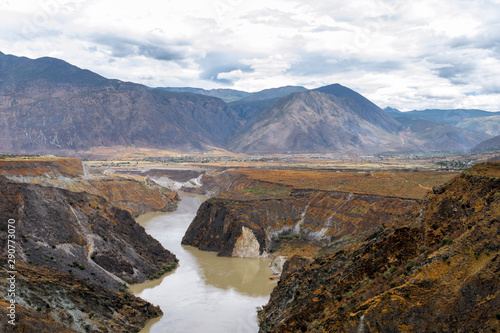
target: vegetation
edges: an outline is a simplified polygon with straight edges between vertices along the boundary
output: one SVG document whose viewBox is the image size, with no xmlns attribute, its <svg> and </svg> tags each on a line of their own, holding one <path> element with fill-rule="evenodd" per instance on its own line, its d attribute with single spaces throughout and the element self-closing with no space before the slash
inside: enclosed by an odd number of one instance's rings
<svg viewBox="0 0 500 333">
<path fill-rule="evenodd" d="M 350 171 L 342 172 L 306 170 L 273 170 L 251 169 L 242 169 L 234 172 L 242 174 L 249 180 L 260 180 L 264 185 L 255 185 L 231 194 L 235 195 L 240 194 L 244 195 L 261 196 L 271 195 L 278 196 L 287 194 L 291 188 L 298 189 L 309 189 L 348 192 L 417 199 L 421 198 L 434 187 L 446 183 L 459 173 L 453 172 L 421 171 L 417 172 L 358 172 Z M 280 191 L 275 186 L 281 186 Z"/>
</svg>

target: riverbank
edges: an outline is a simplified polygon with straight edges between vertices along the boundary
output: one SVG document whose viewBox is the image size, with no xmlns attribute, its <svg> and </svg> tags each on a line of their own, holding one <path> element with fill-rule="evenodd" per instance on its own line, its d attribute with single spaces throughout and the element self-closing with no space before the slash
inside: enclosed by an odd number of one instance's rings
<svg viewBox="0 0 500 333">
<path fill-rule="evenodd" d="M 199 207 L 207 197 L 180 192 L 181 199 L 177 211 L 170 213 L 153 213 L 142 215 L 136 221 L 143 226 L 147 232 L 175 254 L 179 260 L 179 268 L 157 280 L 129 287 L 132 293 L 160 307 L 164 314 L 160 319 L 149 322 L 140 333 L 158 333 L 167 330 L 178 332 L 258 332 L 256 308 L 265 305 L 276 282 L 268 279 L 273 273 L 269 268 L 270 261 L 266 259 L 219 258 L 216 253 L 201 251 L 193 247 L 181 245 L 181 239 L 196 214 Z"/>
</svg>

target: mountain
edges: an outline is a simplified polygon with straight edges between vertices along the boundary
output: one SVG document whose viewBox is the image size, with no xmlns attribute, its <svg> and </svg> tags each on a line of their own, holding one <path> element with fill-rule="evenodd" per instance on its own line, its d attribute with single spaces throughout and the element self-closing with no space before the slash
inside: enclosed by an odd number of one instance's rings
<svg viewBox="0 0 500 333">
<path fill-rule="evenodd" d="M 98 146 L 129 145 L 186 151 L 202 151 L 208 146 L 222 146 L 228 137 L 232 136 L 239 126 L 239 121 L 236 115 L 222 100 L 212 97 L 188 93 L 170 92 L 158 89 L 150 89 L 142 85 L 106 79 L 98 75 L 71 65 L 61 60 L 50 58 L 31 59 L 0 54 L 0 145 L 2 151 L 11 152 L 51 152 L 65 150 L 73 151 Z"/>
<path fill-rule="evenodd" d="M 493 136 L 500 135 L 500 115 L 493 115 L 491 116 L 479 117 L 464 119 L 455 125 L 458 127 L 480 132 L 483 132 Z"/>
<path fill-rule="evenodd" d="M 407 125 L 414 120 L 412 113 L 393 114 L 396 120 L 360 94 L 338 84 L 323 87 L 310 91 L 303 87 L 289 86 L 249 93 L 228 89 L 166 88 L 154 89 L 138 84 L 105 78 L 90 71 L 81 69 L 61 60 L 47 57 L 35 59 L 2 54 L 0 60 L 0 151 L 11 153 L 48 153 L 62 155 L 82 154 L 93 147 L 132 146 L 188 152 L 201 152 L 217 147 L 245 153 L 314 153 L 335 152 L 344 153 L 405 152 L 467 149 L 490 137 L 485 135 L 436 123 Z M 474 116 L 485 112 L 477 110 L 466 110 L 461 113 Z M 210 94 L 229 100 L 241 99 L 228 104 L 219 98 L 205 95 Z M 495 127 L 490 125 L 490 131 L 495 131 Z M 474 128 L 474 124 L 463 125 Z"/>
<path fill-rule="evenodd" d="M 177 92 L 186 92 L 195 94 L 199 94 L 219 98 L 228 103 L 239 100 L 252 94 L 247 92 L 231 89 L 214 89 L 206 90 L 201 88 L 181 87 L 161 87 L 160 89 L 168 91 Z"/>
<path fill-rule="evenodd" d="M 296 92 L 304 92 L 309 90 L 305 88 L 300 86 L 285 86 L 283 87 L 267 89 L 258 92 L 252 93 L 246 97 L 240 100 L 243 101 L 250 101 L 267 100 L 279 98 Z"/>
<path fill-rule="evenodd" d="M 399 137 L 407 142 L 417 146 L 423 151 L 443 151 L 466 150 L 472 147 L 478 143 L 489 138 L 489 134 L 477 132 L 447 124 L 432 121 L 424 119 L 415 119 L 411 117 L 406 117 L 402 111 L 398 114 L 394 113 L 393 117 L 403 125 L 403 129 L 399 132 Z"/>
<path fill-rule="evenodd" d="M 387 116 L 380 108 L 363 96 L 353 90 L 338 84 L 333 84 L 331 85 L 321 87 L 314 90 L 334 96 L 336 100 L 340 100 L 351 110 L 358 116 L 383 129 L 391 133 L 397 132 L 400 127 L 399 123 L 390 117 Z"/>
<path fill-rule="evenodd" d="M 237 101 L 229 103 L 230 107 L 242 121 L 249 121 L 256 118 L 257 115 L 278 100 L 280 98 L 276 98 L 272 99 L 261 100 L 249 101 Z"/>
<path fill-rule="evenodd" d="M 472 152 L 477 152 L 500 149 L 500 136 L 496 136 L 492 138 L 491 138 L 480 143 L 472 148 L 471 149 Z"/>
<path fill-rule="evenodd" d="M 379 151 L 401 146 L 401 140 L 395 135 L 401 125 L 359 94 L 354 93 L 347 97 L 347 88 L 334 87 L 322 89 L 332 93 L 325 93 L 320 90 L 289 94 L 282 98 L 257 115 L 254 122 L 244 128 L 228 145 L 229 149 L 247 153 L 293 153 L 316 152 L 348 152 L 355 153 Z M 332 94 L 337 89 L 344 92 L 338 97 Z"/>
<path fill-rule="evenodd" d="M 432 109 L 427 109 L 425 110 L 417 110 L 401 113 L 405 116 L 411 117 L 415 119 L 424 119 L 432 121 L 437 122 L 454 125 L 456 126 L 465 120 L 471 118 L 488 117 L 498 115 L 500 115 L 500 112 L 490 112 L 481 110 L 473 109 L 454 109 L 450 110 Z"/>
<path fill-rule="evenodd" d="M 248 96 L 240 100 L 228 104 L 231 108 L 244 123 L 248 121 L 253 121 L 257 115 L 275 102 L 280 98 L 296 92 L 303 92 L 308 90 L 306 88 L 299 86 L 287 86 L 283 87 L 267 89 L 258 92 L 252 93 Z"/>
</svg>

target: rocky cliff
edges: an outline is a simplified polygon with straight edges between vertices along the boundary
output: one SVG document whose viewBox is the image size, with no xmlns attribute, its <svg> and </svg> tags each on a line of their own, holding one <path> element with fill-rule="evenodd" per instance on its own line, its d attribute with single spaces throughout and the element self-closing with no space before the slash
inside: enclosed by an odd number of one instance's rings
<svg viewBox="0 0 500 333">
<path fill-rule="evenodd" d="M 85 192 L 79 193 L 57 188 L 28 184 L 15 183 L 0 175 L 0 215 L 5 217 L 0 227 L 0 256 L 7 258 L 8 219 L 15 220 L 15 268 L 18 272 L 16 301 L 20 306 L 19 329 L 26 326 L 28 331 L 41 332 L 52 327 L 58 331 L 125 332 L 137 332 L 149 318 L 157 316 L 162 312 L 147 303 L 123 293 L 116 293 L 126 287 L 126 283 L 137 283 L 158 277 L 176 266 L 176 258 L 157 241 L 145 232 L 144 228 L 137 224 L 129 212 L 115 207 L 102 197 Z M 63 325 L 70 330 L 59 330 L 59 324 Z"/>
<path fill-rule="evenodd" d="M 249 200 L 235 200 L 220 198 L 212 198 L 203 203 L 183 239 L 183 244 L 196 246 L 202 250 L 215 251 L 222 256 L 249 257 L 257 257 L 274 251 L 275 247 L 288 240 L 303 240 L 307 242 L 319 242 L 333 246 L 337 244 L 348 243 L 354 238 L 364 237 L 382 224 L 390 221 L 394 216 L 405 211 L 414 201 L 408 199 L 328 191 L 302 190 L 292 190 L 290 194 L 284 198 Z"/>
<path fill-rule="evenodd" d="M 15 265 L 17 271 L 16 278 L 16 314 L 15 327 L 7 323 L 7 306 L 11 305 L 4 299 L 0 299 L 0 323 L 1 331 L 6 333 L 23 332 L 43 333 L 90 332 L 114 333 L 119 332 L 138 332 L 150 318 L 161 316 L 161 309 L 125 292 L 118 292 L 97 286 L 77 278 L 73 275 L 63 273 L 47 267 L 29 265 L 19 262 Z M 1 278 L 0 286 L 4 291 L 9 288 L 6 278 Z M 6 269 L 1 268 L 2 277 L 8 276 Z M 5 268 L 6 262 L 2 260 L 0 265 Z"/>
<path fill-rule="evenodd" d="M 123 282 L 134 283 L 146 281 L 152 276 L 163 270 L 164 266 L 175 265 L 175 257 L 161 246 L 161 244 L 145 232 L 144 228 L 136 223 L 130 213 L 115 207 L 101 197 L 86 193 L 78 193 L 56 188 L 14 183 L 0 176 L 0 187 L 1 191 L 0 206 L 1 215 L 16 220 L 17 244 L 19 258 L 34 265 L 48 266 L 100 285 L 114 289 L 120 288 Z M 7 237 L 6 221 L 0 228 L 0 238 L 4 244 Z M 0 250 L 1 255 L 8 249 L 4 246 Z"/>
<path fill-rule="evenodd" d="M 261 332 L 494 332 L 500 329 L 500 163 L 492 162 L 478 165 L 443 186 L 437 187 L 405 215 L 373 233 L 355 248 L 337 252 L 310 260 L 295 258 L 285 263 L 285 271 L 269 302 L 259 314 Z"/>
<path fill-rule="evenodd" d="M 203 203 L 183 239 L 183 244 L 193 245 L 203 250 L 216 251 L 222 256 L 256 257 L 275 252 L 290 254 L 288 243 L 300 243 L 295 247 L 314 246 L 314 251 L 329 251 L 361 241 L 381 225 L 389 223 L 393 218 L 404 212 L 426 191 L 421 184 L 439 183 L 451 175 L 431 173 L 374 173 L 360 174 L 356 172 L 339 173 L 328 171 L 264 170 L 239 169 L 241 170 L 229 170 L 217 175 L 205 175 L 202 179 L 205 190 L 218 195 Z M 374 187 L 382 181 L 385 184 Z M 418 178 L 420 183 L 411 181 Z"/>
<path fill-rule="evenodd" d="M 131 177 L 112 175 L 107 177 L 88 167 L 81 161 L 75 158 L 43 157 L 24 156 L 0 159 L 0 174 L 18 182 L 35 184 L 66 189 L 75 192 L 86 192 L 104 197 L 108 201 L 120 208 L 129 211 L 133 216 L 153 211 L 172 211 L 176 209 L 179 198 L 176 192 L 167 189 L 156 184 L 146 177 Z"/>
</svg>

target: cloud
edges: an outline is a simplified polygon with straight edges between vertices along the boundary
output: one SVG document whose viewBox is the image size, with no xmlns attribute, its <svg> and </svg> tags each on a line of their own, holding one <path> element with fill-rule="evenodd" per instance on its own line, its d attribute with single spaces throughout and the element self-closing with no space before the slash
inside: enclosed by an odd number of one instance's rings
<svg viewBox="0 0 500 333">
<path fill-rule="evenodd" d="M 311 32 L 328 32 L 337 31 L 341 31 L 344 30 L 339 27 L 323 25 L 321 25 L 317 27 L 312 29 Z"/>
<path fill-rule="evenodd" d="M 378 61 L 378 60 L 371 61 L 358 58 L 348 58 L 340 57 L 338 54 L 332 53 L 327 54 L 319 52 L 312 52 L 310 53 L 300 53 L 300 58 L 296 62 L 292 63 L 291 67 L 287 70 L 287 74 L 302 76 L 317 75 L 329 75 L 354 71 L 357 72 L 363 71 L 372 72 L 379 72 L 386 73 L 403 68 L 403 64 L 399 61 L 393 60 Z"/>
<path fill-rule="evenodd" d="M 226 73 L 236 72 L 240 73 L 249 73 L 253 71 L 250 65 L 240 62 L 241 54 L 229 52 L 209 52 L 202 58 L 197 61 L 200 66 L 201 71 L 200 76 L 201 79 L 228 85 L 234 82 Z"/>
<path fill-rule="evenodd" d="M 434 69 L 439 77 L 447 79 L 454 84 L 461 85 L 469 83 L 469 78 L 471 73 L 473 73 L 476 67 L 473 63 L 465 63 L 463 64 L 455 64 Z"/>
<path fill-rule="evenodd" d="M 224 87 L 253 91 L 284 85 L 304 85 L 309 88 L 337 82 L 357 90 L 381 106 L 389 105 L 404 110 L 431 108 L 478 106 L 492 110 L 498 109 L 500 86 L 500 29 L 498 0 L 452 1 L 353 0 L 348 2 L 341 0 L 274 0 L 234 1 L 172 0 L 168 1 L 142 0 L 140 4 L 136 2 L 112 0 L 93 1 L 77 0 L 0 0 L 0 52 L 29 57 L 54 56 L 107 77 L 143 83 L 149 86 L 194 86 L 208 89 Z"/>
<path fill-rule="evenodd" d="M 296 13 L 284 12 L 277 9 L 271 9 L 267 8 L 253 11 L 241 17 L 241 18 L 250 22 L 254 24 L 264 24 L 268 26 L 283 27 L 300 27 L 308 24 L 304 21 L 296 18 Z"/>
<path fill-rule="evenodd" d="M 117 36 L 114 34 L 98 34 L 91 37 L 92 41 L 108 48 L 111 50 L 111 55 L 118 58 L 138 56 L 164 61 L 174 61 L 181 60 L 187 57 L 187 47 L 189 47 L 188 43 L 184 41 L 169 42 L 157 38 L 143 39 L 134 39 L 129 37 Z"/>
</svg>

